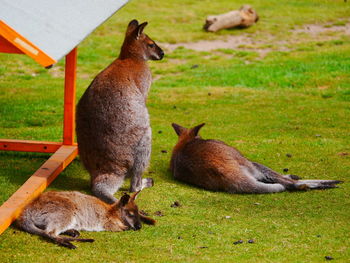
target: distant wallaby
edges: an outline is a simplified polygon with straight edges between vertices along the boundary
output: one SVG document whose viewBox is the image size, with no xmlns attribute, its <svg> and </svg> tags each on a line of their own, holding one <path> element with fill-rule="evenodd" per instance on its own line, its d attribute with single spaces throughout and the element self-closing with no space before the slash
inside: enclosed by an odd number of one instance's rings
<svg viewBox="0 0 350 263">
<path fill-rule="evenodd" d="M 147 60 L 162 60 L 164 53 L 161 48 L 143 32 L 147 22 L 139 24 L 137 20 L 132 20 L 128 25 L 123 45 L 118 59 L 97 75 L 81 98 L 77 106 L 76 121 L 76 131 L 80 157 L 91 177 L 92 193 L 107 203 L 113 203 L 117 200 L 113 195 L 123 183 L 126 176 L 131 178 L 130 192 L 134 192 L 153 185 L 153 180 L 149 178 L 142 179 L 142 174 L 149 164 L 151 149 L 151 130 L 148 111 L 146 107 L 146 102 L 152 79 L 151 72 L 147 64 Z"/>
<path fill-rule="evenodd" d="M 172 173 L 175 178 L 181 181 L 206 189 L 216 191 L 224 191 L 232 193 L 267 193 L 280 192 L 288 190 L 322 189 L 333 188 L 342 181 L 334 180 L 300 180 L 296 175 L 282 175 L 259 163 L 249 161 L 236 149 L 225 144 L 224 142 L 216 140 L 205 140 L 198 136 L 198 133 L 203 124 L 198 125 L 191 129 L 187 129 L 173 122 L 172 126 L 179 137 L 178 142 L 173 150 L 170 164 Z"/>
<path fill-rule="evenodd" d="M 77 248 L 69 241 L 93 242 L 93 239 L 80 239 L 78 230 L 93 231 L 123 231 L 131 229 L 138 230 L 141 228 L 141 221 L 147 224 L 155 225 L 154 220 L 139 213 L 138 208 L 134 201 L 139 192 L 134 193 L 131 197 L 127 194 L 124 194 L 119 201 L 111 205 L 105 203 L 96 197 L 87 195 L 77 192 L 51 192 L 44 193 L 28 205 L 25 208 L 17 221 L 18 226 L 25 231 L 47 238 L 58 244 L 72 249 Z M 60 234 L 71 236 L 71 237 L 60 236 Z"/>
</svg>

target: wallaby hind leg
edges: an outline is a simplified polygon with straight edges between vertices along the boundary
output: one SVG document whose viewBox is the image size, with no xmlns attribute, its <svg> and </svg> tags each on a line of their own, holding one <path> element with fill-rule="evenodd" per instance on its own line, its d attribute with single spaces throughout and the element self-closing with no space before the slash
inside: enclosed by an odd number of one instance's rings
<svg viewBox="0 0 350 263">
<path fill-rule="evenodd" d="M 296 178 L 296 176 L 292 175 L 282 175 L 275 171 L 259 163 L 253 162 L 252 163 L 256 169 L 261 173 L 258 177 L 254 176 L 256 177 L 258 181 L 263 182 L 268 184 L 272 184 L 276 183 L 281 184 L 287 188 L 289 190 L 294 190 L 297 188 L 296 184 L 296 180 L 292 178 Z"/>
<path fill-rule="evenodd" d="M 97 175 L 92 181 L 92 191 L 94 195 L 103 201 L 109 204 L 111 204 L 115 203 L 118 199 L 113 196 L 115 192 L 119 191 L 118 190 L 122 185 L 124 181 L 125 174 L 119 174 L 121 175 L 113 174 L 100 174 L 102 175 Z"/>
<path fill-rule="evenodd" d="M 265 166 L 261 164 L 256 162 L 252 162 L 253 165 L 261 172 L 265 175 L 269 177 L 281 176 L 288 179 L 296 180 L 300 180 L 301 178 L 299 176 L 291 174 L 282 175 L 268 167 Z"/>
<path fill-rule="evenodd" d="M 149 129 L 140 141 L 135 150 L 134 157 L 134 163 L 132 168 L 130 172 L 131 174 L 131 182 L 130 191 L 134 192 L 144 189 L 142 188 L 152 187 L 154 183 L 152 178 L 143 178 L 142 180 L 142 175 L 148 165 L 150 160 L 151 150 L 151 129 Z"/>
<path fill-rule="evenodd" d="M 50 234 L 46 236 L 55 243 L 62 246 L 72 249 L 76 249 L 76 246 L 71 243 L 70 241 L 87 242 L 94 242 L 94 239 L 86 239 L 72 238 L 62 237 L 51 235 Z"/>
<path fill-rule="evenodd" d="M 71 243 L 71 241 L 86 242 L 94 242 L 94 239 L 83 239 L 79 238 L 67 237 L 56 236 L 55 234 L 51 233 L 49 233 L 46 237 L 50 239 L 57 244 L 71 249 L 75 249 L 77 247 Z"/>
<path fill-rule="evenodd" d="M 286 191 L 286 187 L 284 185 L 277 183 L 269 184 L 271 183 L 265 183 L 257 181 L 255 185 L 255 188 L 253 193 L 274 193 Z"/>
<path fill-rule="evenodd" d="M 51 231 L 45 235 L 43 236 L 51 240 L 57 244 L 71 249 L 75 249 L 77 247 L 71 243 L 71 241 L 86 242 L 94 242 L 94 239 L 84 239 L 72 237 L 62 237 L 58 235 L 56 235 L 57 230 L 53 230 Z M 68 233 L 72 233 L 69 229 L 68 232 Z"/>
<path fill-rule="evenodd" d="M 241 182 L 241 183 L 237 185 L 233 185 L 228 189 L 228 192 L 235 193 L 254 193 L 259 194 L 270 193 L 274 193 L 286 191 L 286 187 L 284 185 L 277 183 L 267 183 L 261 182 L 252 177 L 246 177 L 246 179 L 244 183 Z"/>
<path fill-rule="evenodd" d="M 41 236 L 42 236 L 52 241 L 57 244 L 71 249 L 75 249 L 76 247 L 63 237 L 61 237 L 57 234 L 58 232 L 58 228 L 54 227 L 55 223 L 51 222 L 50 223 L 47 227 L 46 231 L 43 232 Z M 59 227 L 59 223 L 58 226 L 56 227 Z"/>
<path fill-rule="evenodd" d="M 49 240 L 50 239 L 55 243 L 62 246 L 72 249 L 76 249 L 76 246 L 60 237 L 52 236 L 48 236 Z"/>
</svg>

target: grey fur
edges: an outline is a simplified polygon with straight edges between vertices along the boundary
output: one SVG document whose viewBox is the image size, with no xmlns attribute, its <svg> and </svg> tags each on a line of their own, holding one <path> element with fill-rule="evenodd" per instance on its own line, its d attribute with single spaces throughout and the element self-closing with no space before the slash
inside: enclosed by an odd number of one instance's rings
<svg viewBox="0 0 350 263">
<path fill-rule="evenodd" d="M 146 106 L 146 102 L 152 79 L 151 72 L 146 61 L 150 59 L 158 60 L 163 58 L 164 53 L 149 37 L 142 32 L 147 23 L 140 24 L 134 19 L 129 24 L 119 58 L 97 75 L 81 98 L 77 106 L 76 123 L 76 130 L 80 156 L 83 163 L 90 174 L 93 194 L 108 203 L 112 203 L 116 200 L 113 195 L 123 183 L 125 177 L 131 177 L 130 191 L 137 191 L 153 185 L 153 180 L 149 178 L 142 180 L 142 175 L 149 163 L 151 151 L 151 130 L 148 111 Z"/>
</svg>

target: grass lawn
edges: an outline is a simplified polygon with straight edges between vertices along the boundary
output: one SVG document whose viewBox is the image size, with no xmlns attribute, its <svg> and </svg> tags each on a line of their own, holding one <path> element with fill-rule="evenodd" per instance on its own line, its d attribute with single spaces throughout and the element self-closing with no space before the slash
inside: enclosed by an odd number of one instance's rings
<svg viewBox="0 0 350 263">
<path fill-rule="evenodd" d="M 325 29 L 345 27 L 350 21 L 350 5 L 342 0 L 266 1 L 252 0 L 248 2 L 257 10 L 261 19 L 253 27 L 242 30 L 224 30 L 214 34 L 201 30 L 207 15 L 226 12 L 246 3 L 235 0 L 203 1 L 188 0 L 178 1 L 133 0 L 85 40 L 79 48 L 78 75 L 78 99 L 94 77 L 117 56 L 127 23 L 133 18 L 150 22 L 145 32 L 161 45 L 207 40 L 214 41 L 244 34 L 251 42 L 234 50 L 226 49 L 198 51 L 180 47 L 172 51 L 167 50 L 164 60 L 150 63 L 155 80 L 149 95 L 148 104 L 153 132 L 152 160 L 146 176 L 154 177 L 155 186 L 144 190 L 138 199 L 139 206 L 157 220 L 157 226 L 145 226 L 139 231 L 129 231 L 121 233 L 101 232 L 84 232 L 81 236 L 96 239 L 95 243 L 76 243 L 77 250 L 69 250 L 11 227 L 0 236 L 0 262 L 251 262 L 324 262 L 327 255 L 333 257 L 335 262 L 350 262 L 350 171 L 350 36 L 342 31 Z M 236 195 L 206 191 L 174 181 L 168 169 L 171 151 L 178 138 L 170 125 L 173 121 L 187 127 L 206 122 L 201 132 L 202 137 L 222 140 L 238 149 L 250 159 L 264 164 L 280 172 L 287 168 L 289 173 L 296 174 L 306 179 L 337 179 L 346 181 L 339 188 L 323 191 L 291 192 L 262 195 Z M 63 94 L 63 60 L 49 70 L 42 68 L 26 56 L 0 54 L 0 138 L 57 141 L 61 140 Z M 0 152 L 0 205 L 50 156 L 45 154 Z M 90 193 L 88 175 L 78 158 L 50 185 L 49 190 L 75 190 Z M 317 25 L 325 30 L 316 33 L 300 31 L 306 25 Z M 176 208 L 170 206 L 176 200 L 182 205 Z M 242 244 L 233 244 L 238 240 L 243 240 Z M 154 215 L 160 210 L 163 216 Z"/>
</svg>

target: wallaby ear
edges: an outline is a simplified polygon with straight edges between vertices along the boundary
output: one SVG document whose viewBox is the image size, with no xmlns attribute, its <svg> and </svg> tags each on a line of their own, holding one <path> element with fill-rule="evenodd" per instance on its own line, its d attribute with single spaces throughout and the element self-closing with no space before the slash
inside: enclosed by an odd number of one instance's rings
<svg viewBox="0 0 350 263">
<path fill-rule="evenodd" d="M 124 194 L 120 199 L 118 205 L 121 207 L 123 207 L 128 204 L 129 200 L 130 200 L 130 196 L 126 193 L 124 193 Z"/>
<path fill-rule="evenodd" d="M 138 191 L 133 194 L 132 195 L 130 198 L 129 203 L 131 201 L 135 201 L 138 195 L 141 191 L 140 189 L 139 191 Z"/>
<path fill-rule="evenodd" d="M 172 123 L 172 127 L 173 127 L 177 135 L 179 136 L 185 132 L 186 130 L 187 129 L 175 123 Z"/>
<path fill-rule="evenodd" d="M 143 22 L 145 23 L 140 24 L 137 29 L 137 33 L 136 38 L 139 38 L 141 34 L 142 34 L 145 27 L 147 26 L 148 22 Z"/>
<path fill-rule="evenodd" d="M 144 223 L 150 225 L 155 225 L 156 223 L 156 221 L 155 220 L 140 213 L 139 212 L 140 220 Z"/>
<path fill-rule="evenodd" d="M 199 132 L 199 131 L 205 124 L 206 123 L 201 123 L 203 124 L 198 125 L 191 129 L 191 133 L 195 136 L 197 136 Z"/>
<path fill-rule="evenodd" d="M 138 28 L 139 24 L 139 22 L 135 19 L 131 21 L 130 21 L 127 28 L 126 35 L 130 35 L 132 33 Z"/>
</svg>

